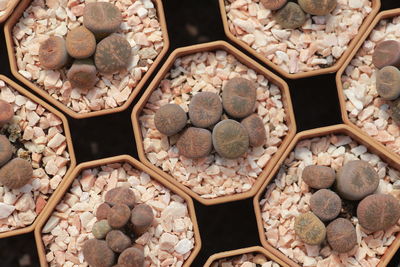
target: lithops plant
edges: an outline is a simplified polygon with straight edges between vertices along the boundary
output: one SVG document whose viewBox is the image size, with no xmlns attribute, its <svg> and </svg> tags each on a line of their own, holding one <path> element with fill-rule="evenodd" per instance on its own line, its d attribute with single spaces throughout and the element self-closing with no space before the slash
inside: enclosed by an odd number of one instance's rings
<svg viewBox="0 0 400 267">
<path fill-rule="evenodd" d="M 323 16 L 328 14 L 334 10 L 337 4 L 337 0 L 298 0 L 298 3 L 303 10 L 304 11 L 312 15 Z"/>
<path fill-rule="evenodd" d="M 305 243 L 311 245 L 318 245 L 322 243 L 325 239 L 326 235 L 326 230 L 325 226 L 319 218 L 311 212 L 307 212 L 300 215 L 296 217 L 294 226 L 296 235 L 298 235 L 301 240 Z"/>
<path fill-rule="evenodd" d="M 155 126 L 159 132 L 165 135 L 170 136 L 175 134 L 182 130 L 185 126 L 187 121 L 187 117 L 185 112 L 179 105 L 175 104 L 167 104 L 160 107 L 155 114 L 154 118 L 154 122 Z"/>
<path fill-rule="evenodd" d="M 302 178 L 305 183 L 309 186 L 316 189 L 322 189 L 331 187 L 335 180 L 335 172 L 332 168 L 325 166 L 314 165 L 310 165 L 306 167 L 305 167 L 302 172 Z"/>
<path fill-rule="evenodd" d="M 188 158 L 200 158 L 209 155 L 212 149 L 212 136 L 210 131 L 202 128 L 191 127 L 186 129 L 179 138 L 176 144 L 180 155 L 182 155 Z"/>
<path fill-rule="evenodd" d="M 142 250 L 136 247 L 132 247 L 123 251 L 120 255 L 118 259 L 118 264 L 122 264 L 127 267 L 132 267 L 143 266 L 144 264 L 144 254 Z"/>
<path fill-rule="evenodd" d="M 391 66 L 386 66 L 376 72 L 376 89 L 380 97 L 381 97 L 386 100 L 394 100 L 400 96 L 400 71 L 397 67 Z"/>
<path fill-rule="evenodd" d="M 33 171 L 31 163 L 26 160 L 19 158 L 14 158 L 6 164 L 0 169 L 0 183 L 12 189 L 17 189 L 22 187 L 27 184 L 31 180 L 33 175 Z"/>
<path fill-rule="evenodd" d="M 340 212 L 342 207 L 342 203 L 340 197 L 334 192 L 330 190 L 326 189 L 320 189 L 311 196 L 310 201 L 310 208 L 317 217 L 323 221 L 329 221 L 334 219 L 338 216 Z"/>
<path fill-rule="evenodd" d="M 241 121 L 242 126 L 243 125 L 247 132 L 249 137 L 249 142 L 250 146 L 256 147 L 264 145 L 266 141 L 266 133 L 265 126 L 261 118 L 256 114 L 252 114 Z"/>
<path fill-rule="evenodd" d="M 306 20 L 306 15 L 299 5 L 293 2 L 288 2 L 285 6 L 277 11 L 275 15 L 275 19 L 276 21 L 282 28 L 287 29 L 293 29 L 301 27 L 305 22 Z"/>
<path fill-rule="evenodd" d="M 104 220 L 102 220 L 95 222 L 92 228 L 92 233 L 95 237 L 97 239 L 104 239 L 106 236 L 112 229 L 108 222 L 109 221 L 102 219 Z"/>
<path fill-rule="evenodd" d="M 9 140 L 5 135 L 0 135 L 0 167 L 7 163 L 11 158 L 13 153 L 12 145 Z"/>
<path fill-rule="evenodd" d="M 115 262 L 115 255 L 113 251 L 108 247 L 106 241 L 103 240 L 91 239 L 85 242 L 82 249 L 85 260 L 87 261 L 90 266 L 112 267 Z"/>
<path fill-rule="evenodd" d="M 154 215 L 151 207 L 145 204 L 139 204 L 132 210 L 131 217 L 131 221 L 133 230 L 135 234 L 139 236 L 146 232 L 152 224 L 154 219 Z"/>
<path fill-rule="evenodd" d="M 97 208 L 96 213 L 96 218 L 99 220 L 107 219 L 109 211 L 110 211 L 111 207 L 106 203 L 103 203 Z"/>
<path fill-rule="evenodd" d="M 85 27 L 91 31 L 95 35 L 97 39 L 101 39 L 117 31 L 119 28 L 122 21 L 122 15 L 119 9 L 114 5 L 110 3 L 104 2 L 95 2 L 91 3 L 87 3 L 84 10 L 83 17 L 83 23 Z"/>
<path fill-rule="evenodd" d="M 58 36 L 51 36 L 40 44 L 39 51 L 39 59 L 41 66 L 47 69 L 58 69 L 63 67 L 67 64 L 68 60 L 68 55 L 66 47 L 65 40 Z"/>
<path fill-rule="evenodd" d="M 356 229 L 350 221 L 343 218 L 338 218 L 330 223 L 326 228 L 327 240 L 332 249 L 340 253 L 345 253 L 353 249 L 356 244 L 357 246 L 357 238 Z"/>
<path fill-rule="evenodd" d="M 223 109 L 222 104 L 220 98 L 217 94 L 210 92 L 200 92 L 193 96 L 189 104 L 189 117 L 191 122 L 194 126 L 202 128 L 206 128 L 213 125 L 219 121 L 221 117 Z"/>
<path fill-rule="evenodd" d="M 105 196 L 105 202 L 112 206 L 113 206 L 117 204 L 124 204 L 128 206 L 129 208 L 133 208 L 135 204 L 135 196 L 133 191 L 126 187 L 117 187 L 108 191 Z"/>
<path fill-rule="evenodd" d="M 115 204 L 110 210 L 107 217 L 107 220 L 109 224 L 112 228 L 120 228 L 124 227 L 129 220 L 131 211 L 127 205 L 123 204 Z"/>
<path fill-rule="evenodd" d="M 69 55 L 74 58 L 78 59 L 82 59 L 87 58 L 93 55 L 96 49 L 96 41 L 95 37 L 92 32 L 85 27 L 84 26 L 80 26 L 69 31 L 66 38 L 66 48 Z"/>
<path fill-rule="evenodd" d="M 338 170 L 336 178 L 336 189 L 340 196 L 348 200 L 361 200 L 366 196 L 372 194 L 377 188 L 379 184 L 379 178 L 378 174 L 372 166 L 368 162 L 360 160 L 354 160 L 346 163 Z"/>
<path fill-rule="evenodd" d="M 249 144 L 249 137 L 245 128 L 239 123 L 233 120 L 228 120 L 220 121 L 214 128 L 212 134 L 212 139 L 213 145 L 216 151 L 220 156 L 228 159 L 232 159 L 237 158 L 241 156 L 248 151 Z"/>
<path fill-rule="evenodd" d="M 128 65 L 130 61 L 132 48 L 129 43 L 125 38 L 120 35 L 116 34 L 112 34 L 104 39 L 98 43 L 94 57 L 96 67 L 99 71 L 103 73 L 110 74 L 125 69 Z"/>
<path fill-rule="evenodd" d="M 239 77 L 230 79 L 223 88 L 222 95 L 222 99 L 223 107 L 226 113 L 235 118 L 243 118 L 249 115 L 253 112 L 256 100 L 256 88 L 255 83 L 247 79 Z"/>
<path fill-rule="evenodd" d="M 375 231 L 384 230 L 390 227 L 395 224 L 399 220 L 400 216 L 400 205 L 399 200 L 391 195 L 387 194 L 373 194 L 363 199 L 359 204 L 357 208 L 357 215 L 360 225 L 366 229 L 370 231 Z"/>
<path fill-rule="evenodd" d="M 107 234 L 106 239 L 107 244 L 110 249 L 117 253 L 121 253 L 122 252 L 126 249 L 131 246 L 131 239 L 121 231 L 119 230 L 112 230 Z"/>
<path fill-rule="evenodd" d="M 399 42 L 395 40 L 386 40 L 378 43 L 375 48 L 372 57 L 372 61 L 376 68 L 380 69 L 386 66 L 391 66 L 400 67 L 400 42 Z"/>
<path fill-rule="evenodd" d="M 1 99 L 0 100 L 0 127 L 3 126 L 11 121 L 14 115 L 14 113 L 13 106 L 9 103 Z"/>
<path fill-rule="evenodd" d="M 68 72 L 67 77 L 70 82 L 72 87 L 74 88 L 85 89 L 90 89 L 94 87 L 97 81 L 97 75 L 96 77 L 97 72 L 96 68 L 94 65 L 93 60 L 89 58 L 90 59 L 79 59 L 75 60 Z"/>
<path fill-rule="evenodd" d="M 279 9 L 286 4 L 287 0 L 260 0 L 261 3 L 266 9 L 275 10 Z"/>
<path fill-rule="evenodd" d="M 391 112 L 391 117 L 395 123 L 400 124 L 400 98 L 397 99 L 389 103 Z"/>
</svg>

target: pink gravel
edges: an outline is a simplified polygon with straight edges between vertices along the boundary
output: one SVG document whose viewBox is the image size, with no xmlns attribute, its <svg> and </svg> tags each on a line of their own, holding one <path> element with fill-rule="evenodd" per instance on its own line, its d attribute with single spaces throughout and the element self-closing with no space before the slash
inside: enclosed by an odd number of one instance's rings
<svg viewBox="0 0 400 267">
<path fill-rule="evenodd" d="M 254 267 L 258 266 L 255 264 L 257 264 L 262 267 L 277 267 L 281 266 L 277 263 L 268 259 L 262 254 L 250 253 L 246 253 L 248 254 L 244 254 L 237 256 L 226 258 L 224 258 L 217 260 L 212 263 L 210 267 Z"/>
</svg>

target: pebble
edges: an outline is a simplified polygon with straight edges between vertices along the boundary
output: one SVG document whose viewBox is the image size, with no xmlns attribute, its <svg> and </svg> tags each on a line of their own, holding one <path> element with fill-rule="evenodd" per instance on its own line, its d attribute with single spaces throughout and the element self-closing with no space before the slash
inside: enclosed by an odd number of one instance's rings
<svg viewBox="0 0 400 267">
<path fill-rule="evenodd" d="M 335 176 L 336 176 L 335 172 L 332 168 L 325 166 L 314 165 L 310 165 L 306 167 L 305 167 L 302 172 L 302 178 L 305 183 L 309 186 L 316 189 L 321 189 L 328 188 L 332 186 L 335 180 Z"/>
<path fill-rule="evenodd" d="M 98 70 L 103 73 L 108 74 L 114 73 L 118 71 L 121 71 L 127 67 L 131 59 L 131 53 L 132 49 L 131 46 L 125 37 L 117 34 L 113 34 L 103 39 L 103 40 L 98 43 L 94 57 L 95 64 Z"/>
<path fill-rule="evenodd" d="M 159 246 L 161 250 L 168 251 L 172 252 L 175 246 L 178 242 L 179 240 L 177 236 L 169 233 L 163 233 L 160 238 L 159 241 Z"/>
<path fill-rule="evenodd" d="M 244 78 L 237 77 L 229 80 L 223 88 L 222 95 L 222 101 L 223 107 L 227 114 L 235 118 L 243 118 L 249 115 L 253 112 L 256 100 L 256 86 L 253 82 L 249 80 Z"/>
<path fill-rule="evenodd" d="M 14 116 L 14 113 L 13 106 L 9 103 L 1 99 L 0 100 L 0 127 L 3 126 L 11 121 Z"/>
<path fill-rule="evenodd" d="M 303 11 L 299 5 L 293 2 L 288 2 L 285 6 L 276 12 L 275 17 L 276 22 L 284 29 L 295 29 L 300 27 L 305 23 L 306 19 L 306 15 Z"/>
<path fill-rule="evenodd" d="M 376 77 L 376 89 L 380 97 L 381 97 L 386 100 L 394 100 L 400 96 L 400 71 L 397 67 L 391 66 L 386 66 L 381 69 L 377 70 Z"/>
<path fill-rule="evenodd" d="M 342 207 L 342 203 L 340 197 L 334 192 L 330 190 L 326 189 L 320 189 L 311 196 L 310 201 L 310 209 L 317 217 L 323 221 L 329 221 L 334 219 L 338 216 L 340 212 Z"/>
<path fill-rule="evenodd" d="M 340 253 L 344 253 L 348 252 L 354 248 L 357 244 L 357 235 L 356 230 L 352 223 L 348 220 L 343 218 L 338 218 L 329 224 L 326 229 L 327 239 L 329 244 L 333 250 Z"/>
<path fill-rule="evenodd" d="M 260 0 L 261 4 L 267 9 L 274 10 L 280 9 L 282 7 L 286 4 L 287 0 Z"/>
<path fill-rule="evenodd" d="M 246 130 L 249 137 L 249 142 L 250 146 L 257 147 L 262 146 L 265 144 L 266 140 L 266 132 L 264 124 L 261 118 L 256 114 L 252 114 L 241 121 L 241 123 Z"/>
<path fill-rule="evenodd" d="M 121 264 L 127 267 L 129 267 L 144 266 L 144 262 L 145 258 L 144 254 L 142 250 L 136 247 L 132 247 L 123 251 L 120 255 L 118 259 L 118 264 Z"/>
<path fill-rule="evenodd" d="M 0 219 L 4 219 L 11 215 L 15 209 L 15 206 L 7 204 L 0 202 Z"/>
<path fill-rule="evenodd" d="M 175 245 L 174 250 L 178 253 L 182 254 L 183 255 L 189 252 L 193 247 L 193 245 L 191 241 L 187 239 L 182 239 Z"/>
<path fill-rule="evenodd" d="M 31 163 L 21 158 L 14 158 L 5 165 L 0 169 L 0 183 L 12 189 L 16 189 L 20 188 L 29 183 L 33 175 L 33 171 Z"/>
<path fill-rule="evenodd" d="M 85 27 L 84 26 L 80 26 L 69 31 L 66 38 L 66 48 L 69 55 L 74 58 L 79 59 L 84 59 L 89 57 L 93 55 L 96 49 L 96 41 L 95 37 L 92 32 Z"/>
<path fill-rule="evenodd" d="M 179 105 L 175 104 L 166 104 L 159 108 L 156 112 L 154 118 L 154 122 L 155 126 L 159 132 L 168 136 L 171 136 L 178 133 L 185 127 L 187 120 L 187 116 L 185 112 Z"/>
<path fill-rule="evenodd" d="M 387 194 L 374 194 L 364 198 L 359 204 L 357 208 L 357 215 L 360 225 L 366 229 L 371 231 L 375 231 L 384 230 L 396 224 L 400 217 L 400 205 L 399 200 L 391 195 Z"/>
<path fill-rule="evenodd" d="M 339 195 L 344 198 L 348 200 L 360 200 L 369 195 L 373 193 L 377 188 L 379 184 L 379 178 L 378 174 L 372 166 L 368 162 L 361 160 L 354 160 L 346 163 L 338 170 L 336 178 L 336 188 Z"/>
<path fill-rule="evenodd" d="M 382 41 L 377 44 L 374 50 L 372 57 L 372 61 L 376 68 L 380 69 L 386 66 L 391 66 L 400 67 L 400 42 L 399 42 L 395 40 L 385 40 L 387 41 Z"/>
<path fill-rule="evenodd" d="M 136 235 L 139 236 L 146 232 L 152 224 L 154 220 L 154 216 L 153 211 L 151 207 L 145 204 L 138 204 L 132 211 L 130 220 L 132 224 L 132 227 Z"/>
<path fill-rule="evenodd" d="M 326 235 L 326 230 L 325 226 L 320 219 L 311 212 L 307 212 L 300 215 L 296 217 L 294 226 L 295 232 L 304 243 L 311 245 L 318 245 L 322 243 L 325 239 Z"/>
<path fill-rule="evenodd" d="M 210 154 L 212 149 L 212 138 L 210 130 L 199 128 L 191 127 L 186 129 L 179 138 L 176 145 L 178 149 L 180 155 L 182 155 L 188 158 L 201 158 L 206 156 Z"/>
<path fill-rule="evenodd" d="M 108 191 L 105 195 L 105 202 L 111 206 L 113 206 L 117 204 L 124 204 L 128 206 L 129 208 L 133 208 L 135 204 L 135 196 L 134 192 L 130 189 L 126 187 L 117 187 Z"/>
<path fill-rule="evenodd" d="M 96 239 L 104 239 L 106 236 L 112 229 L 107 220 L 101 220 L 94 223 L 94 224 L 92 228 L 92 233 Z"/>
<path fill-rule="evenodd" d="M 298 0 L 298 4 L 299 4 L 303 11 L 309 14 L 319 16 L 323 16 L 327 15 L 334 10 L 337 4 L 337 0 Z"/>
<path fill-rule="evenodd" d="M 12 145 L 6 135 L 0 135 L 0 167 L 7 163 L 11 158 L 13 153 L 12 151 L 13 149 Z"/>
<path fill-rule="evenodd" d="M 214 148 L 219 155 L 224 158 L 230 159 L 234 159 L 239 157 L 246 153 L 249 147 L 249 137 L 245 128 L 239 123 L 233 120 L 228 119 L 220 122 L 214 127 L 212 134 L 212 141 Z"/>
<path fill-rule="evenodd" d="M 128 206 L 124 204 L 115 204 L 110 210 L 107 217 L 107 220 L 110 226 L 115 229 L 116 228 L 121 228 L 126 225 L 129 220 L 131 213 L 131 212 Z"/>
<path fill-rule="evenodd" d="M 67 74 L 67 77 L 71 84 L 72 88 L 85 89 L 92 89 L 95 85 L 97 82 L 97 71 L 92 59 L 82 59 L 78 60 L 75 60 L 73 64 L 69 70 Z"/>
<path fill-rule="evenodd" d="M 97 39 L 101 39 L 117 31 L 120 27 L 122 20 L 122 15 L 119 9 L 114 5 L 110 3 L 104 2 L 94 2 L 86 4 L 83 15 L 83 23 L 85 27 L 91 31 L 95 35 Z"/>
<path fill-rule="evenodd" d="M 107 219 L 108 215 L 109 212 L 111 208 L 110 207 L 107 203 L 103 203 L 97 208 L 96 213 L 96 218 L 99 220 Z"/>
<path fill-rule="evenodd" d="M 110 266 L 110 267 L 114 264 L 115 260 L 115 255 L 113 251 L 108 247 L 106 241 L 102 240 L 93 239 L 89 239 L 84 243 L 82 251 L 83 253 L 84 258 L 87 263 L 92 266 L 102 266 L 106 267 Z"/>
<path fill-rule="evenodd" d="M 222 104 L 220 97 L 216 94 L 211 92 L 200 92 L 195 95 L 192 98 L 189 105 L 189 117 L 191 122 L 194 126 L 202 128 L 206 128 L 215 124 L 220 120 L 222 113 L 223 109 Z"/>
<path fill-rule="evenodd" d="M 40 44 L 39 53 L 39 60 L 42 67 L 48 69 L 59 69 L 63 67 L 67 64 L 68 59 L 68 55 L 66 47 L 65 40 L 58 36 L 51 36 Z"/>
<path fill-rule="evenodd" d="M 106 240 L 107 244 L 110 249 L 117 253 L 121 253 L 122 252 L 126 249 L 131 246 L 131 239 L 121 231 L 119 230 L 113 230 L 107 233 Z"/>
</svg>

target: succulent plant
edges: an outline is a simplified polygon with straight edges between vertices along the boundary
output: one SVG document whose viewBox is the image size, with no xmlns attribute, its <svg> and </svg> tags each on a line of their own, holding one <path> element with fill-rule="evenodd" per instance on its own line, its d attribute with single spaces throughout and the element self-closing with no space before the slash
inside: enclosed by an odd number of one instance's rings
<svg viewBox="0 0 400 267">
<path fill-rule="evenodd" d="M 233 120 L 228 119 L 220 122 L 214 127 L 212 134 L 212 139 L 213 145 L 217 153 L 222 157 L 230 159 L 234 159 L 239 157 L 246 153 L 248 149 L 249 145 L 249 137 L 245 128 L 239 123 Z"/>
<path fill-rule="evenodd" d="M 85 27 L 84 26 L 80 26 L 69 31 L 66 38 L 66 48 L 69 55 L 74 58 L 79 59 L 84 59 L 89 57 L 93 55 L 96 49 L 96 41 L 95 37 L 92 32 Z"/>
<path fill-rule="evenodd" d="M 154 118 L 154 122 L 155 126 L 160 133 L 170 136 L 175 134 L 182 130 L 185 126 L 187 121 L 187 117 L 185 112 L 179 105 L 175 104 L 166 104 L 159 108 L 155 114 Z"/>
<path fill-rule="evenodd" d="M 389 104 L 391 112 L 391 117 L 393 121 L 399 125 L 400 125 L 400 98 L 399 98 L 395 100 L 390 102 Z"/>
<path fill-rule="evenodd" d="M 97 71 L 92 59 L 76 59 L 67 74 L 67 77 L 70 82 L 72 87 L 74 88 L 85 89 L 90 89 L 94 87 L 97 81 Z"/>
<path fill-rule="evenodd" d="M 130 189 L 126 187 L 116 187 L 116 188 L 109 190 L 105 195 L 105 202 L 111 206 L 113 206 L 117 204 L 124 204 L 128 206 L 129 208 L 133 208 L 135 204 L 135 196 L 134 192 Z"/>
<path fill-rule="evenodd" d="M 303 181 L 309 186 L 313 188 L 318 189 L 328 188 L 332 186 L 335 180 L 335 171 L 331 168 L 326 166 L 310 165 L 303 169 L 302 176 Z"/>
<path fill-rule="evenodd" d="M 386 66 L 391 66 L 400 67 L 400 42 L 399 42 L 395 40 L 386 40 L 378 43 L 374 49 L 374 51 L 372 57 L 372 61 L 376 68 L 380 69 Z"/>
<path fill-rule="evenodd" d="M 129 220 L 131 211 L 129 207 L 127 205 L 123 204 L 115 204 L 110 210 L 107 217 L 108 222 L 111 227 L 115 229 L 116 228 L 121 228 L 125 226 Z"/>
<path fill-rule="evenodd" d="M 364 198 L 359 204 L 357 208 L 357 215 L 360 225 L 366 229 L 371 231 L 375 231 L 384 230 L 390 227 L 395 224 L 399 220 L 400 216 L 400 205 L 399 200 L 391 195 L 387 194 L 374 194 Z"/>
<path fill-rule="evenodd" d="M 8 138 L 4 135 L 0 135 L 0 167 L 7 163 L 11 158 L 13 153 L 12 150 L 12 146 Z"/>
<path fill-rule="evenodd" d="M 102 240 L 93 239 L 89 239 L 84 243 L 83 248 L 82 250 L 85 261 L 91 266 L 98 267 L 112 267 L 115 261 L 115 255 L 113 251 L 108 247 L 106 241 Z"/>
<path fill-rule="evenodd" d="M 178 149 L 180 155 L 182 155 L 188 158 L 200 158 L 209 155 L 212 149 L 212 139 L 210 130 L 199 128 L 191 127 L 186 129 L 183 133 L 179 138 L 176 145 Z"/>
<path fill-rule="evenodd" d="M 400 96 L 400 71 L 397 67 L 391 66 L 386 66 L 376 72 L 376 89 L 380 97 L 386 100 L 394 100 Z"/>
<path fill-rule="evenodd" d="M 320 189 L 311 196 L 310 201 L 310 207 L 312 211 L 317 217 L 323 221 L 328 221 L 332 220 L 338 216 L 341 210 L 342 204 L 340 197 L 334 192 L 330 190 L 326 189 Z"/>
<path fill-rule="evenodd" d="M 324 1 L 318 0 L 298 0 L 298 4 L 299 4 L 303 11 L 312 15 L 323 16 L 328 14 L 334 10 L 337 4 L 337 0 L 322 0 Z"/>
<path fill-rule="evenodd" d="M 357 246 L 357 237 L 356 230 L 352 223 L 348 220 L 342 218 L 338 218 L 329 224 L 326 229 L 328 242 L 332 249 L 340 253 L 345 253 L 353 249 L 356 244 Z"/>
<path fill-rule="evenodd" d="M 317 245 L 321 244 L 324 240 L 326 236 L 326 230 L 325 226 L 319 218 L 311 212 L 307 212 L 300 215 L 296 217 L 294 226 L 296 235 L 298 235 L 301 240 L 305 243 L 311 245 Z"/>
<path fill-rule="evenodd" d="M 377 188 L 379 184 L 379 178 L 378 174 L 372 166 L 368 162 L 360 160 L 354 160 L 348 162 L 341 167 L 337 173 L 336 180 L 336 189 L 340 196 L 346 199 L 351 200 L 359 200 L 363 198 L 368 195 L 372 194 Z"/>
<path fill-rule="evenodd" d="M 144 264 L 144 255 L 143 251 L 136 247 L 132 247 L 123 251 L 120 255 L 118 259 L 118 264 L 123 264 L 127 266 L 125 267 L 142 267 Z"/>
<path fill-rule="evenodd" d="M 152 225 L 154 218 L 154 216 L 153 211 L 151 207 L 145 204 L 139 204 L 132 210 L 131 215 L 131 219 L 132 227 L 136 235 L 140 236 L 141 235 L 148 230 L 151 225 Z"/>
<path fill-rule="evenodd" d="M 14 113 L 13 106 L 9 103 L 5 101 L 0 99 L 0 127 L 3 126 L 11 121 L 14 115 Z"/>
<path fill-rule="evenodd" d="M 275 10 L 279 9 L 285 5 L 287 1 L 288 0 L 259 0 L 266 9 Z"/>
<path fill-rule="evenodd" d="M 223 107 L 227 114 L 235 118 L 243 118 L 249 115 L 253 112 L 256 101 L 256 86 L 253 82 L 249 80 L 244 78 L 237 77 L 229 80 L 223 88 L 222 95 L 222 99 Z"/>
<path fill-rule="evenodd" d="M 275 19 L 276 21 L 282 28 L 287 29 L 295 29 L 301 27 L 305 22 L 307 18 L 306 15 L 299 5 L 293 2 L 288 2 L 285 6 L 278 10 L 275 14 Z"/>
<path fill-rule="evenodd" d="M 110 3 L 104 2 L 95 2 L 91 3 L 87 3 L 84 10 L 83 17 L 83 23 L 85 27 L 91 31 L 95 35 L 97 39 L 101 39 L 105 37 L 118 30 L 122 21 L 122 15 L 119 9 L 114 5 Z"/>
<path fill-rule="evenodd" d="M 222 104 L 220 98 L 217 94 L 210 92 L 200 92 L 193 96 L 189 104 L 189 117 L 191 121 L 194 126 L 202 128 L 206 128 L 213 125 L 219 121 L 221 117 L 223 109 Z"/>
<path fill-rule="evenodd" d="M 26 160 L 19 158 L 14 158 L 6 164 L 0 169 L 0 183 L 12 189 L 17 189 L 22 187 L 27 184 L 31 180 L 33 175 L 33 171 L 31 163 Z"/>
<path fill-rule="evenodd" d="M 256 147 L 264 145 L 266 141 L 266 133 L 265 126 L 261 118 L 256 114 L 252 114 L 241 121 L 242 126 L 243 125 L 247 132 L 249 137 L 249 142 L 250 146 Z"/>
<path fill-rule="evenodd" d="M 131 246 L 131 239 L 121 231 L 119 230 L 112 230 L 107 234 L 106 239 L 107 244 L 111 250 L 112 250 L 117 253 L 121 253 L 122 252 L 130 246 Z"/>
<path fill-rule="evenodd" d="M 92 228 L 92 233 L 95 237 L 97 239 L 104 239 L 106 236 L 112 229 L 108 222 L 109 221 L 102 219 L 104 220 L 102 220 L 95 222 Z"/>
<path fill-rule="evenodd" d="M 116 34 L 112 34 L 104 39 L 98 43 L 95 54 L 94 58 L 96 67 L 99 71 L 103 73 L 110 74 L 125 69 L 128 65 L 130 61 L 132 48 L 126 38 Z"/>
<path fill-rule="evenodd" d="M 106 203 L 103 203 L 97 208 L 96 213 L 96 218 L 99 220 L 107 219 L 109 211 L 110 211 L 111 207 Z"/>
<path fill-rule="evenodd" d="M 58 69 L 63 67 L 67 64 L 68 60 L 68 54 L 66 48 L 65 40 L 58 36 L 52 36 L 40 44 L 39 51 L 39 59 L 41 66 L 47 69 Z"/>
</svg>

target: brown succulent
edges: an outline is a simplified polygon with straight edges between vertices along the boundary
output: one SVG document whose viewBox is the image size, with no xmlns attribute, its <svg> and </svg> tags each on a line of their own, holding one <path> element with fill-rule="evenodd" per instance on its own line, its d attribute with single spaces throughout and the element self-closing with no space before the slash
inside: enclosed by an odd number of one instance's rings
<svg viewBox="0 0 400 267">
<path fill-rule="evenodd" d="M 97 208 L 96 213 L 96 218 L 99 220 L 107 219 L 109 213 L 111 208 L 107 203 L 103 203 Z"/>
<path fill-rule="evenodd" d="M 399 125 L 400 125 L 400 98 L 399 98 L 395 100 L 390 102 L 389 104 L 391 112 L 391 117 L 394 122 Z"/>
<path fill-rule="evenodd" d="M 6 164 L 0 169 L 0 183 L 12 189 L 17 189 L 22 187 L 27 184 L 31 180 L 33 175 L 33 171 L 31 163 L 26 160 L 19 158 L 14 158 Z"/>
<path fill-rule="evenodd" d="M 152 224 L 154 219 L 154 216 L 153 211 L 151 207 L 145 204 L 139 204 L 132 210 L 131 215 L 131 221 L 133 230 L 135 234 L 139 236 L 146 232 Z"/>
<path fill-rule="evenodd" d="M 212 140 L 211 133 L 209 130 L 201 128 L 189 127 L 191 128 L 186 129 L 183 133 L 179 138 L 176 145 L 178 149 L 180 155 L 182 155 L 188 158 L 199 158 L 204 157 L 209 155 L 212 149 Z"/>
<path fill-rule="evenodd" d="M 220 98 L 217 94 L 210 92 L 200 92 L 193 96 L 189 104 L 189 116 L 190 120 L 194 126 L 202 128 L 206 128 L 213 125 L 219 121 L 221 117 L 223 109 L 222 104 Z"/>
<path fill-rule="evenodd" d="M 179 105 L 175 104 L 166 104 L 159 108 L 155 114 L 154 118 L 154 122 L 155 126 L 159 132 L 168 136 L 172 136 L 182 130 L 185 126 L 187 121 L 187 117 L 185 112 Z"/>
<path fill-rule="evenodd" d="M 95 37 L 92 32 L 85 27 L 84 26 L 80 26 L 69 31 L 66 38 L 66 48 L 69 55 L 74 58 L 79 59 L 84 59 L 89 57 L 93 55 L 96 49 L 96 41 Z"/>
<path fill-rule="evenodd" d="M 324 1 L 318 0 L 298 0 L 298 3 L 302 9 L 304 11 L 309 14 L 314 15 L 320 16 L 324 16 L 328 14 L 334 10 L 337 4 L 337 0 L 322 0 Z"/>
<path fill-rule="evenodd" d="M 83 17 L 83 23 L 85 27 L 91 31 L 95 35 L 97 39 L 101 39 L 105 37 L 118 30 L 122 21 L 122 15 L 119 9 L 114 5 L 110 3 L 104 2 L 96 2 L 92 3 L 87 3 L 84 10 Z"/>
<path fill-rule="evenodd" d="M 127 205 L 123 204 L 115 204 L 110 210 L 107 217 L 107 220 L 109 224 L 112 228 L 121 228 L 125 226 L 129 220 L 131 211 Z"/>
<path fill-rule="evenodd" d="M 58 36 L 52 36 L 40 44 L 39 51 L 39 59 L 41 66 L 47 69 L 58 69 L 63 67 L 67 64 L 68 60 L 68 54 L 66 48 L 65 40 Z"/>
<path fill-rule="evenodd" d="M 6 135 L 0 135 L 0 167 L 7 163 L 11 158 L 13 153 L 12 150 L 12 145 Z"/>
<path fill-rule="evenodd" d="M 274 17 L 276 21 L 282 28 L 287 29 L 295 29 L 300 27 L 305 23 L 307 18 L 306 15 L 299 5 L 293 2 L 288 2 L 287 4 L 276 12 Z"/>
<path fill-rule="evenodd" d="M 235 118 L 243 118 L 249 115 L 253 112 L 256 101 L 256 85 L 251 81 L 247 79 L 239 77 L 237 77 L 229 80 L 223 88 L 222 95 L 222 101 L 223 107 L 227 114 Z"/>
<path fill-rule="evenodd" d="M 385 40 L 380 42 L 379 42 L 374 49 L 374 51 L 372 57 L 372 62 L 375 66 L 376 68 L 380 69 L 386 66 L 391 66 L 400 67 L 400 42 L 399 42 L 395 40 Z"/>
<path fill-rule="evenodd" d="M 284 6 L 286 4 L 287 0 L 260 0 L 261 4 L 267 9 L 273 10 L 277 10 Z"/>
<path fill-rule="evenodd" d="M 328 221 L 332 220 L 338 216 L 341 210 L 342 205 L 340 197 L 334 192 L 330 190 L 326 189 L 320 189 L 311 196 L 310 201 L 310 207 L 313 213 L 319 218 L 323 221 Z"/>
<path fill-rule="evenodd" d="M 105 202 L 111 206 L 113 206 L 117 204 L 124 204 L 128 206 L 129 208 L 133 208 L 135 204 L 135 196 L 134 192 L 130 189 L 126 187 L 116 187 L 116 188 L 109 190 L 105 195 Z"/>
<path fill-rule="evenodd" d="M 132 247 L 123 251 L 120 255 L 118 259 L 118 264 L 123 264 L 127 266 L 128 267 L 142 267 L 144 264 L 144 255 L 143 251 L 138 248 L 134 247 Z"/>
<path fill-rule="evenodd" d="M 122 252 L 130 246 L 131 246 L 131 239 L 121 231 L 119 230 L 112 230 L 107 234 L 106 239 L 107 244 L 111 250 L 112 250 L 117 253 L 121 253 Z"/>
<path fill-rule="evenodd" d="M 112 267 L 115 261 L 115 255 L 113 251 L 108 247 L 106 241 L 103 240 L 91 239 L 85 242 L 82 250 L 85 261 L 91 266 L 102 267 Z"/>
<path fill-rule="evenodd" d="M 318 245 L 322 243 L 325 239 L 326 235 L 326 230 L 325 226 L 320 219 L 311 212 L 307 212 L 309 213 L 304 213 L 296 217 L 295 222 L 294 229 L 295 227 L 295 232 L 304 243 L 311 245 Z"/>
<path fill-rule="evenodd" d="M 71 84 L 72 88 L 85 89 L 92 89 L 97 82 L 97 71 L 92 59 L 76 59 L 67 73 L 67 77 Z"/>
<path fill-rule="evenodd" d="M 386 66 L 376 72 L 376 89 L 380 97 L 386 100 L 394 100 L 398 98 L 400 94 L 400 71 L 397 67 L 391 66 Z"/>
<path fill-rule="evenodd" d="M 264 145 L 266 141 L 266 133 L 265 126 L 261 118 L 256 114 L 252 114 L 241 121 L 242 126 L 243 125 L 247 132 L 249 137 L 249 142 L 250 146 L 256 147 Z"/>
<path fill-rule="evenodd" d="M 309 186 L 316 189 L 320 189 L 327 188 L 331 187 L 335 180 L 335 171 L 331 168 L 326 166 L 310 165 L 303 169 L 302 176 L 303 181 Z"/>
<path fill-rule="evenodd" d="M 1 99 L 0 100 L 0 127 L 3 126 L 11 121 L 14 115 L 13 105 Z"/>
<path fill-rule="evenodd" d="M 95 222 L 92 228 L 92 233 L 95 237 L 97 239 L 104 239 L 106 236 L 112 229 L 107 220 L 104 219 L 99 221 Z"/>
<path fill-rule="evenodd" d="M 340 253 L 344 253 L 349 251 L 354 248 L 355 245 L 357 245 L 357 237 L 356 230 L 352 223 L 348 220 L 342 218 L 338 218 L 333 221 L 328 225 L 326 229 L 328 242 L 332 249 Z"/>
</svg>

